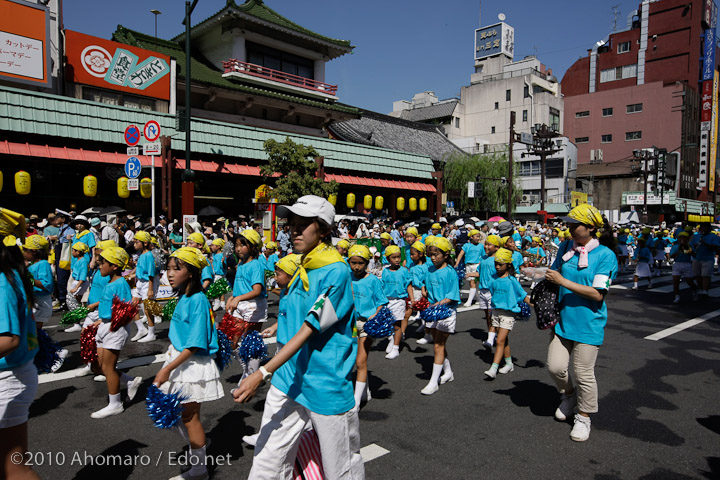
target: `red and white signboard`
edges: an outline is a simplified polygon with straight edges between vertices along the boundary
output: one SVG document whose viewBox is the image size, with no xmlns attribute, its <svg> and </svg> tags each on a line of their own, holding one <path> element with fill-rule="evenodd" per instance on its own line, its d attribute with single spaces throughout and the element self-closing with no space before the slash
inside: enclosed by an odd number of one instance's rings
<svg viewBox="0 0 720 480">
<path fill-rule="evenodd" d="M 159 138 L 160 134 L 160 127 L 157 121 L 151 120 L 146 123 L 144 127 L 143 134 L 145 138 L 149 142 L 153 142 Z"/>
</svg>

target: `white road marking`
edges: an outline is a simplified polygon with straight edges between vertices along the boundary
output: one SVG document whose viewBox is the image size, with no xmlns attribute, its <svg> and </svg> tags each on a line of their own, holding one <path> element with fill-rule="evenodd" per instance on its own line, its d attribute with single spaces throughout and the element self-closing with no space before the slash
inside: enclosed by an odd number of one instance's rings
<svg viewBox="0 0 720 480">
<path fill-rule="evenodd" d="M 689 320 L 651 335 L 644 337 L 646 340 L 657 341 L 679 332 L 704 322 L 715 317 L 720 316 L 720 310 L 715 310 L 694 319 Z"/>
<path fill-rule="evenodd" d="M 385 455 L 391 452 L 390 451 L 376 444 L 371 444 L 362 448 L 361 448 L 360 452 L 364 462 L 366 463 Z"/>
<path fill-rule="evenodd" d="M 118 362 L 117 369 L 131 368 L 139 366 L 144 366 L 165 361 L 166 356 L 165 353 L 161 354 L 131 358 Z M 41 384 L 64 380 L 72 378 L 85 376 L 85 366 L 72 370 L 56 373 L 41 374 L 38 378 L 38 383 Z"/>
<path fill-rule="evenodd" d="M 624 283 L 616 284 L 611 285 L 610 289 L 620 289 L 624 290 L 631 289 L 633 285 L 633 281 Z M 669 280 L 672 281 L 672 275 L 668 275 L 670 276 L 653 277 L 653 283 L 662 283 Z M 639 283 L 641 285 L 647 285 L 647 279 L 642 278 Z M 669 290 L 672 291 L 672 285 Z"/>
<path fill-rule="evenodd" d="M 460 313 L 473 310 L 477 310 L 479 309 L 479 305 L 475 304 L 476 305 L 468 306 L 470 307 L 462 306 L 457 308 L 457 312 Z"/>
</svg>

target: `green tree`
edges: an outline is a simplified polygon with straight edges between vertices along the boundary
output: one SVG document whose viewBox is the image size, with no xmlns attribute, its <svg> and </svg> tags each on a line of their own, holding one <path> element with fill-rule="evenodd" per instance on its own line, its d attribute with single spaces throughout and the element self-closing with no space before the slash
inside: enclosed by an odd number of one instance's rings
<svg viewBox="0 0 720 480">
<path fill-rule="evenodd" d="M 313 147 L 295 143 L 288 136 L 285 141 L 281 143 L 271 138 L 263 143 L 264 149 L 268 155 L 268 163 L 261 166 L 260 171 L 266 183 L 272 180 L 276 184 L 273 193 L 280 204 L 293 204 L 298 197 L 311 194 L 326 198 L 331 194 L 337 194 L 340 186 L 336 181 L 326 182 L 316 177 L 318 166 L 314 158 L 320 156 Z"/>
<path fill-rule="evenodd" d="M 506 210 L 508 185 L 500 179 L 508 175 L 508 155 L 506 151 L 475 155 L 455 155 L 449 158 L 445 165 L 444 172 L 444 184 L 448 199 L 455 200 L 461 212 L 472 211 L 502 212 Z M 515 164 L 513 187 L 513 201 L 511 206 L 513 211 L 522 195 L 522 191 L 517 175 L 517 167 Z M 468 198 L 467 183 L 476 181 L 477 177 L 491 178 L 499 180 L 479 180 L 479 186 L 475 192 L 475 198 Z"/>
</svg>

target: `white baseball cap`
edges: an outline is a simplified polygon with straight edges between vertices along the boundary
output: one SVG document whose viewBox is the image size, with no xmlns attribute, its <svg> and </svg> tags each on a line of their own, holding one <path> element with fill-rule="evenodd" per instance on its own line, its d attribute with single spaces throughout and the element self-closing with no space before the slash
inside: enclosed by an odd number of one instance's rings
<svg viewBox="0 0 720 480">
<path fill-rule="evenodd" d="M 303 217 L 316 217 L 322 220 L 328 224 L 333 225 L 335 210 L 333 206 L 325 199 L 321 197 L 313 195 L 306 195 L 297 199 L 295 203 L 291 206 L 278 206 L 277 215 L 281 217 L 288 217 L 293 214 Z"/>
</svg>

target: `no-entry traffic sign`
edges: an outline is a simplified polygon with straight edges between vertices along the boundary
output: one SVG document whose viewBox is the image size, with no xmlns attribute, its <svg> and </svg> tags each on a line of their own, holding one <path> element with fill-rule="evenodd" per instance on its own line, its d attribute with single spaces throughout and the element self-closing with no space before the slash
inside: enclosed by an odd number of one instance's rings
<svg viewBox="0 0 720 480">
<path fill-rule="evenodd" d="M 138 144 L 140 140 L 140 133 L 139 128 L 135 125 L 129 125 L 125 130 L 124 135 L 124 139 L 128 146 L 134 146 Z"/>
</svg>

